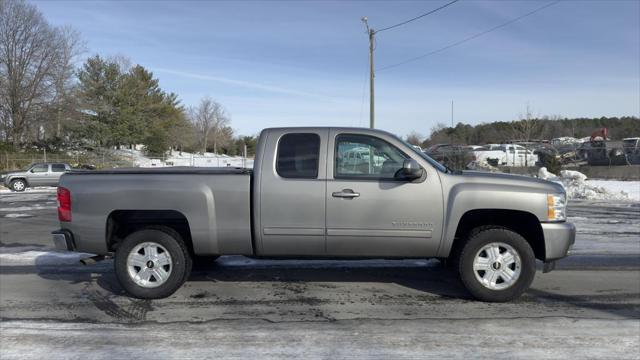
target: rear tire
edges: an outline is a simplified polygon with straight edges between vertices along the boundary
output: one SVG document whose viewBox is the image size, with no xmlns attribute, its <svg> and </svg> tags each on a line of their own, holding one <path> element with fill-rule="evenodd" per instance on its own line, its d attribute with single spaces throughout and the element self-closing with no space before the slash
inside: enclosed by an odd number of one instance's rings
<svg viewBox="0 0 640 360">
<path fill-rule="evenodd" d="M 27 184 L 25 180 L 21 179 L 14 179 L 16 180 L 12 180 L 10 184 L 10 189 L 17 192 L 22 192 L 26 190 L 27 186 Z"/>
<path fill-rule="evenodd" d="M 186 247 L 180 235 L 172 229 L 159 226 L 152 226 L 130 233 L 117 248 L 114 263 L 116 275 L 120 283 L 127 293 L 134 297 L 144 299 L 155 299 L 168 297 L 178 290 L 189 277 L 192 266 L 192 260 Z"/>
<path fill-rule="evenodd" d="M 467 241 L 462 248 L 457 266 L 461 280 L 473 297 L 481 301 L 494 302 L 504 302 L 512 300 L 518 297 L 528 289 L 535 276 L 535 258 L 533 250 L 527 241 L 519 234 L 503 227 L 489 226 L 478 228 L 472 231 Z"/>
</svg>

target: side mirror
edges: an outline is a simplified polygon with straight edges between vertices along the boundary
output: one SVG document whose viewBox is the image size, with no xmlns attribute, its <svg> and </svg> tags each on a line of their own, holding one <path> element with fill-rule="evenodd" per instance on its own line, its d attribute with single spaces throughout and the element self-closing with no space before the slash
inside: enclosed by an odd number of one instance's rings
<svg viewBox="0 0 640 360">
<path fill-rule="evenodd" d="M 404 179 L 409 180 L 413 180 L 422 177 L 424 170 L 418 163 L 415 159 L 411 159 L 404 160 L 402 169 L 399 171 L 399 175 Z"/>
</svg>

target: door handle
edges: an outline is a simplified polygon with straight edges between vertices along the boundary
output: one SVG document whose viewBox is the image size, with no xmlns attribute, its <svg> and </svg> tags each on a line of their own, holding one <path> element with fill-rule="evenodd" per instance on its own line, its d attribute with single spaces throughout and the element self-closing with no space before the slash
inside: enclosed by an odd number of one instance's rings
<svg viewBox="0 0 640 360">
<path fill-rule="evenodd" d="M 333 197 L 346 198 L 350 198 L 348 199 L 355 198 L 356 198 L 360 196 L 360 193 L 357 193 L 350 189 L 344 189 L 341 191 L 337 192 L 333 192 L 332 195 Z"/>
</svg>

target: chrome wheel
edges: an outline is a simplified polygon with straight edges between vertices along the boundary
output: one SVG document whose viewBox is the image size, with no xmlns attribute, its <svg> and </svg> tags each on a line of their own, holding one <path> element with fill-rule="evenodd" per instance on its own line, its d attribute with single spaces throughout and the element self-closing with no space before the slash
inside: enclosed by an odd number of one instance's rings
<svg viewBox="0 0 640 360">
<path fill-rule="evenodd" d="M 24 181 L 20 180 L 17 180 L 13 182 L 13 190 L 18 191 L 22 191 L 25 189 L 25 185 Z"/>
<path fill-rule="evenodd" d="M 168 280 L 171 274 L 173 267 L 172 259 L 170 253 L 162 246 L 154 242 L 145 242 L 139 244 L 132 249 L 127 258 L 127 267 L 128 273 L 131 278 L 137 285 L 147 288 L 152 288 L 160 286 Z"/>
<path fill-rule="evenodd" d="M 504 243 L 499 242 L 495 242 L 486 245 L 479 250 L 476 254 L 473 261 L 473 269 L 476 279 L 485 287 L 492 290 L 503 290 L 515 284 L 521 273 L 522 262 L 520 256 L 514 248 Z"/>
</svg>

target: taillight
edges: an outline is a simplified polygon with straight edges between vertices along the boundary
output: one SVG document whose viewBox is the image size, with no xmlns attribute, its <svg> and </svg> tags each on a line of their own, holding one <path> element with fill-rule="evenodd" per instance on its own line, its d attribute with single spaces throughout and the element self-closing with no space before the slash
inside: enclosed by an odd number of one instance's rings
<svg viewBox="0 0 640 360">
<path fill-rule="evenodd" d="M 58 215 L 59 221 L 65 222 L 69 222 L 72 220 L 71 207 L 71 194 L 69 190 L 63 187 L 58 187 L 57 191 L 58 209 Z"/>
</svg>

